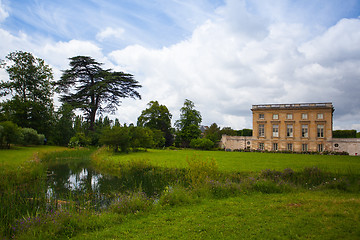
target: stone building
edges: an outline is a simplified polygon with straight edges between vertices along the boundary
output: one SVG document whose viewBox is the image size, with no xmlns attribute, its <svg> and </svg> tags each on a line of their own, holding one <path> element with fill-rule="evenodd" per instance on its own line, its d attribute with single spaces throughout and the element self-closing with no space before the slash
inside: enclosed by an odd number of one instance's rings
<svg viewBox="0 0 360 240">
<path fill-rule="evenodd" d="M 246 149 L 276 151 L 289 151 L 300 152 L 315 151 L 319 152 L 328 151 L 347 152 L 351 155 L 360 155 L 360 139 L 354 139 L 332 138 L 333 122 L 333 116 L 334 108 L 332 103 L 299 103 L 297 104 L 273 104 L 253 105 L 251 110 L 253 115 L 253 137 L 230 136 L 222 135 L 221 143 L 221 147 L 227 150 L 239 150 Z"/>
<path fill-rule="evenodd" d="M 258 105 L 253 105 L 251 110 L 253 114 L 253 134 L 252 149 L 275 151 L 294 151 L 298 152 L 315 151 L 331 151 L 332 129 L 333 124 L 332 119 L 334 109 L 332 103 L 306 103 L 302 104 L 280 104 Z"/>
</svg>

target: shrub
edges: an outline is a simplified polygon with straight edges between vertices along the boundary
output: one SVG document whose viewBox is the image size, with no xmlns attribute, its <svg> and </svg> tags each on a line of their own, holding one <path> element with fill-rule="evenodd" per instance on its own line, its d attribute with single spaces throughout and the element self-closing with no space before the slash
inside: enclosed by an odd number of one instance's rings
<svg viewBox="0 0 360 240">
<path fill-rule="evenodd" d="M 129 128 L 125 127 L 114 126 L 114 127 L 110 129 L 110 128 L 104 130 L 100 138 L 100 143 L 110 147 L 113 148 L 114 152 L 117 152 L 120 148 L 122 152 L 128 152 L 129 146 L 130 137 L 129 132 Z"/>
<path fill-rule="evenodd" d="M 276 183 L 272 181 L 262 180 L 257 180 L 252 187 L 254 190 L 259 192 L 268 194 L 275 193 L 279 193 L 286 192 L 290 190 L 290 187 L 286 184 L 282 182 L 278 183 Z"/>
<path fill-rule="evenodd" d="M 76 135 L 70 139 L 69 146 L 70 147 L 83 147 L 87 146 L 91 143 L 91 139 L 84 134 L 86 133 L 78 132 L 80 133 L 76 133 Z"/>
<path fill-rule="evenodd" d="M 174 186 L 167 186 L 160 197 L 159 202 L 162 205 L 171 205 L 169 206 L 182 205 L 189 204 L 195 200 L 189 192 L 183 187 L 176 185 Z"/>
<path fill-rule="evenodd" d="M 43 144 L 45 137 L 43 134 L 38 134 L 36 130 L 31 128 L 21 128 L 20 131 L 18 142 L 19 143 L 23 145 L 38 145 Z"/>
<path fill-rule="evenodd" d="M 196 149 L 207 150 L 211 150 L 214 146 L 214 142 L 209 139 L 205 138 L 199 139 L 201 138 L 196 138 L 198 139 L 192 139 L 190 143 L 190 147 Z"/>
<path fill-rule="evenodd" d="M 111 204 L 110 209 L 112 211 L 116 213 L 126 215 L 126 214 L 135 213 L 142 211 L 146 211 L 152 208 L 152 200 L 146 196 L 147 195 L 143 192 L 139 191 L 137 192 L 131 193 L 127 195 L 128 194 L 122 194 L 118 195 L 115 201 Z"/>
<path fill-rule="evenodd" d="M 19 129 L 18 131 L 18 126 L 14 123 L 10 121 L 6 121 L 4 122 L 0 122 L 0 126 L 2 127 L 1 133 L 0 146 L 2 148 L 10 148 L 10 144 L 16 143 L 18 139 Z"/>
<path fill-rule="evenodd" d="M 218 166 L 215 160 L 213 159 L 201 160 L 198 156 L 194 155 L 191 159 L 187 159 L 187 164 L 188 164 L 186 177 L 192 187 L 194 187 L 200 185 L 208 179 L 215 179 L 219 176 Z"/>
</svg>

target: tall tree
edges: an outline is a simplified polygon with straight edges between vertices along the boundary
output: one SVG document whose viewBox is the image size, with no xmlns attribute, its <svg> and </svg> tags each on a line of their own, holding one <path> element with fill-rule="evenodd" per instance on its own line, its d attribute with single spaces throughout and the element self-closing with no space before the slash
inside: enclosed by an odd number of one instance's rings
<svg viewBox="0 0 360 240">
<path fill-rule="evenodd" d="M 148 104 L 149 107 L 147 109 L 143 110 L 141 114 L 138 118 L 137 125 L 141 127 L 147 127 L 153 130 L 155 129 L 163 132 L 165 139 L 165 146 L 169 146 L 173 143 L 173 138 L 171 132 L 171 121 L 172 115 L 169 111 L 167 107 L 165 105 L 161 105 L 156 101 L 150 101 Z"/>
<path fill-rule="evenodd" d="M 40 133 L 48 134 L 53 118 L 53 104 L 52 99 L 54 87 L 52 82 L 53 76 L 52 70 L 42 59 L 34 57 L 31 53 L 19 51 L 10 53 L 6 57 L 7 61 L 4 61 L 3 65 L 9 75 L 9 81 L 0 81 L 0 96 L 12 95 L 12 98 L 1 104 L 2 110 L 7 119 L 12 121 L 21 127 L 26 127 L 33 128 Z"/>
<path fill-rule="evenodd" d="M 70 58 L 70 69 L 63 71 L 61 78 L 57 83 L 57 90 L 63 94 L 61 97 L 61 101 L 69 103 L 75 108 L 82 110 L 90 124 L 89 129 L 94 131 L 94 126 L 95 118 L 97 113 L 108 112 L 113 113 L 117 108 L 121 102 L 120 99 L 130 97 L 135 99 L 137 98 L 141 99 L 140 94 L 135 89 L 140 88 L 141 87 L 131 74 L 120 72 L 115 72 L 109 69 L 105 70 L 101 68 L 102 64 L 97 62 L 93 58 L 86 56 L 78 56 Z"/>
<path fill-rule="evenodd" d="M 205 130 L 205 138 L 209 139 L 213 142 L 216 143 L 221 140 L 220 127 L 215 123 L 213 123 L 209 128 Z"/>
<path fill-rule="evenodd" d="M 201 131 L 199 128 L 200 122 L 201 124 L 202 119 L 201 115 L 199 111 L 195 110 L 195 106 L 193 102 L 187 99 L 186 99 L 183 106 L 180 110 L 180 120 L 177 120 L 175 125 L 178 129 L 177 136 L 178 140 L 181 144 L 181 145 L 185 147 L 189 147 L 189 144 L 192 139 L 199 138 L 201 133 Z"/>
</svg>

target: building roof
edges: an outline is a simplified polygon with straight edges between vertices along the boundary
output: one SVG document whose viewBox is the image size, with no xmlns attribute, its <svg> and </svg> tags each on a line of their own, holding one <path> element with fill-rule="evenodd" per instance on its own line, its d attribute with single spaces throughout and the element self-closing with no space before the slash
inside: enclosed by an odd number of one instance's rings
<svg viewBox="0 0 360 240">
<path fill-rule="evenodd" d="M 331 102 L 328 102 L 324 103 L 304 103 L 284 104 L 268 104 L 252 105 L 252 111 L 255 110 L 260 110 L 275 109 L 279 110 L 280 109 L 307 109 L 320 108 L 324 109 L 324 108 L 328 109 L 332 109 L 334 110 L 333 106 Z"/>
</svg>

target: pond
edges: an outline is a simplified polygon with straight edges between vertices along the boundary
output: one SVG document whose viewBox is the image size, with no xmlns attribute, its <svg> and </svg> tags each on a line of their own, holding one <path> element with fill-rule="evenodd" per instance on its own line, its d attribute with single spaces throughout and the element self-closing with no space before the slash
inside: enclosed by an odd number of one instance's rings
<svg viewBox="0 0 360 240">
<path fill-rule="evenodd" d="M 100 210 L 109 206 L 113 200 L 117 198 L 121 195 L 137 192 L 144 192 L 148 198 L 157 198 L 165 188 L 171 183 L 178 181 L 184 174 L 183 170 L 166 168 L 155 167 L 142 160 L 137 161 L 135 160 L 127 165 L 122 165 L 115 176 L 96 171 L 91 165 L 90 157 L 77 159 L 76 157 L 71 156 L 63 158 L 59 157 L 50 159 L 47 163 L 47 174 L 45 188 L 44 192 L 47 200 L 51 206 L 57 208 L 63 205 L 69 205 L 73 203 L 77 206 L 83 208 L 92 208 L 96 210 Z"/>
<path fill-rule="evenodd" d="M 106 208 L 111 202 L 117 193 L 122 192 L 127 188 L 123 185 L 123 181 L 118 177 L 100 173 L 96 171 L 90 166 L 89 161 L 83 162 L 61 164 L 50 164 L 47 171 L 46 188 L 46 198 L 53 201 L 60 206 L 72 203 L 83 206 L 90 206 L 98 210 L 99 209 Z"/>
</svg>

